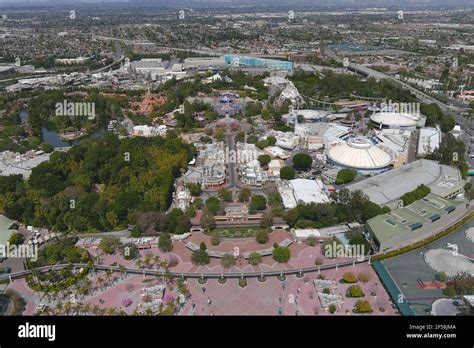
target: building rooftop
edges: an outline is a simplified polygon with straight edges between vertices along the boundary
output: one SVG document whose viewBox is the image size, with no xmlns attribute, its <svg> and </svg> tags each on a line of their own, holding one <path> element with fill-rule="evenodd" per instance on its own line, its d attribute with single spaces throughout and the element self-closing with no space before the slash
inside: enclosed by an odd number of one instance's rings
<svg viewBox="0 0 474 348">
<path fill-rule="evenodd" d="M 447 197 L 464 186 L 459 170 L 453 167 L 442 165 L 435 161 L 421 159 L 410 163 L 348 186 L 350 191 L 361 190 L 368 196 L 371 201 L 380 205 L 388 205 L 392 203 L 396 203 L 404 193 L 412 191 L 422 184 L 429 186 L 432 192 L 442 197 Z"/>
<path fill-rule="evenodd" d="M 386 168 L 391 163 L 392 159 L 388 153 L 372 144 L 367 138 L 357 137 L 345 143 L 338 144 L 330 148 L 328 152 L 328 157 L 333 161 L 338 164 L 348 167 L 360 169 Z"/>
<path fill-rule="evenodd" d="M 400 237 L 400 235 L 406 234 L 403 239 L 406 239 L 408 244 L 410 239 L 415 240 L 419 237 L 414 231 L 426 224 L 435 222 L 455 209 L 458 205 L 462 204 L 462 202 L 445 199 L 430 193 L 424 198 L 402 208 L 395 209 L 389 213 L 377 216 L 369 220 L 367 224 L 374 235 L 381 244 L 386 242 L 392 239 Z"/>
<path fill-rule="evenodd" d="M 0 215 L 0 245 L 4 245 L 9 241 L 10 237 L 15 231 L 13 228 L 14 222 L 14 221 L 3 215 Z"/>
<path fill-rule="evenodd" d="M 441 130 L 438 128 L 421 128 L 420 131 L 418 145 L 417 154 L 422 156 L 434 151 L 435 149 L 439 148 L 441 141 Z"/>
<path fill-rule="evenodd" d="M 322 181 L 318 180 L 295 179 L 290 181 L 281 181 L 278 186 L 279 191 L 285 208 L 290 209 L 296 207 L 298 203 L 324 203 L 329 202 L 327 191 Z"/>
<path fill-rule="evenodd" d="M 388 112 L 380 112 L 372 115 L 371 118 L 374 122 L 388 126 L 393 127 L 399 126 L 404 128 L 407 127 L 416 127 L 418 121 L 417 117 L 408 113 Z"/>
</svg>

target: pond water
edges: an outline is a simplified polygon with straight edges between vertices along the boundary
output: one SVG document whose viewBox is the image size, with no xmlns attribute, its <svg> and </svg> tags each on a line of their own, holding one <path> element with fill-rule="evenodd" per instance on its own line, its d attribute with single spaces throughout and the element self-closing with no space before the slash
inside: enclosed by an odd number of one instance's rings
<svg viewBox="0 0 474 348">
<path fill-rule="evenodd" d="M 68 147 L 77 144 L 82 140 L 88 137 L 91 137 L 95 139 L 101 137 L 108 132 L 105 127 L 101 127 L 97 128 L 94 132 L 86 136 L 79 139 L 69 141 L 65 141 L 61 139 L 57 130 L 53 129 L 48 129 L 44 126 L 41 131 L 42 131 L 42 136 L 45 142 L 49 143 L 54 147 Z"/>
<path fill-rule="evenodd" d="M 77 144 L 82 140 L 88 137 L 91 137 L 95 139 L 101 137 L 107 133 L 107 129 L 106 126 L 99 126 L 94 132 L 86 136 L 79 139 L 69 141 L 65 141 L 61 139 L 57 130 L 44 127 L 41 129 L 43 140 L 48 143 L 54 147 L 68 147 Z M 23 122 L 27 122 L 28 116 L 28 111 L 25 109 L 20 112 L 20 117 Z"/>
</svg>

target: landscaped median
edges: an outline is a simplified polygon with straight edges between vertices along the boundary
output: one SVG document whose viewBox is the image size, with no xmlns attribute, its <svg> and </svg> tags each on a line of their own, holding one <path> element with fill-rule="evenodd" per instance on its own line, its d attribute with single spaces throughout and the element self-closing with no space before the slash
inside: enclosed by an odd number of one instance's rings
<svg viewBox="0 0 474 348">
<path fill-rule="evenodd" d="M 371 260 L 375 261 L 379 261 L 406 253 L 417 249 L 421 247 L 431 243 L 445 236 L 454 231 L 464 224 L 472 218 L 474 217 L 474 212 L 470 212 L 469 214 L 465 216 L 465 217 L 443 231 L 435 235 L 405 247 L 395 250 L 389 252 L 384 254 L 379 254 L 371 257 Z"/>
</svg>

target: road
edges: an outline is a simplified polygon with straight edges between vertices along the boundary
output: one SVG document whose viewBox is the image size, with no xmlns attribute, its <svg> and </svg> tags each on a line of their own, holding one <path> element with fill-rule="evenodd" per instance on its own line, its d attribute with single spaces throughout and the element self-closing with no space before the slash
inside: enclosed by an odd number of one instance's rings
<svg viewBox="0 0 474 348">
<path fill-rule="evenodd" d="M 416 161 L 417 149 L 418 145 L 419 131 L 417 130 L 413 132 L 412 133 L 410 137 L 408 153 L 407 158 L 407 163 L 410 163 Z"/>
<path fill-rule="evenodd" d="M 236 167 L 235 158 L 236 160 L 235 152 L 234 137 L 233 135 L 229 130 L 226 134 L 226 144 L 227 148 L 226 149 L 227 157 L 228 171 L 229 181 L 229 185 L 230 189 L 234 189 L 237 187 L 236 172 Z"/>
<path fill-rule="evenodd" d="M 55 74 L 59 74 L 58 72 L 54 71 L 50 72 L 41 74 L 24 76 L 19 76 L 19 77 L 0 80 L 0 83 L 5 83 L 10 82 L 17 81 L 21 79 L 29 79 L 47 77 Z M 121 62 L 126 58 L 122 55 L 120 58 L 108 65 L 102 68 L 92 71 L 89 72 L 89 74 L 99 73 L 100 72 L 105 71 L 109 69 L 117 64 Z M 67 72 L 68 75 L 72 72 Z"/>
</svg>

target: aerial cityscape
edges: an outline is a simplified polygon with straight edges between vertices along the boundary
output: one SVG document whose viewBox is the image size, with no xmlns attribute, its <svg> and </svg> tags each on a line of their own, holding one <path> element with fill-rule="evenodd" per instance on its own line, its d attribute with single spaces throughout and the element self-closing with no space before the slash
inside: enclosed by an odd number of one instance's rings
<svg viewBox="0 0 474 348">
<path fill-rule="evenodd" d="M 466 316 L 474 314 L 474 185 L 474 3 L 466 1 L 406 1 L 324 2 L 302 1 L 177 1 L 172 5 L 164 1 L 0 1 L 0 316 L 358 316 Z"/>
</svg>

